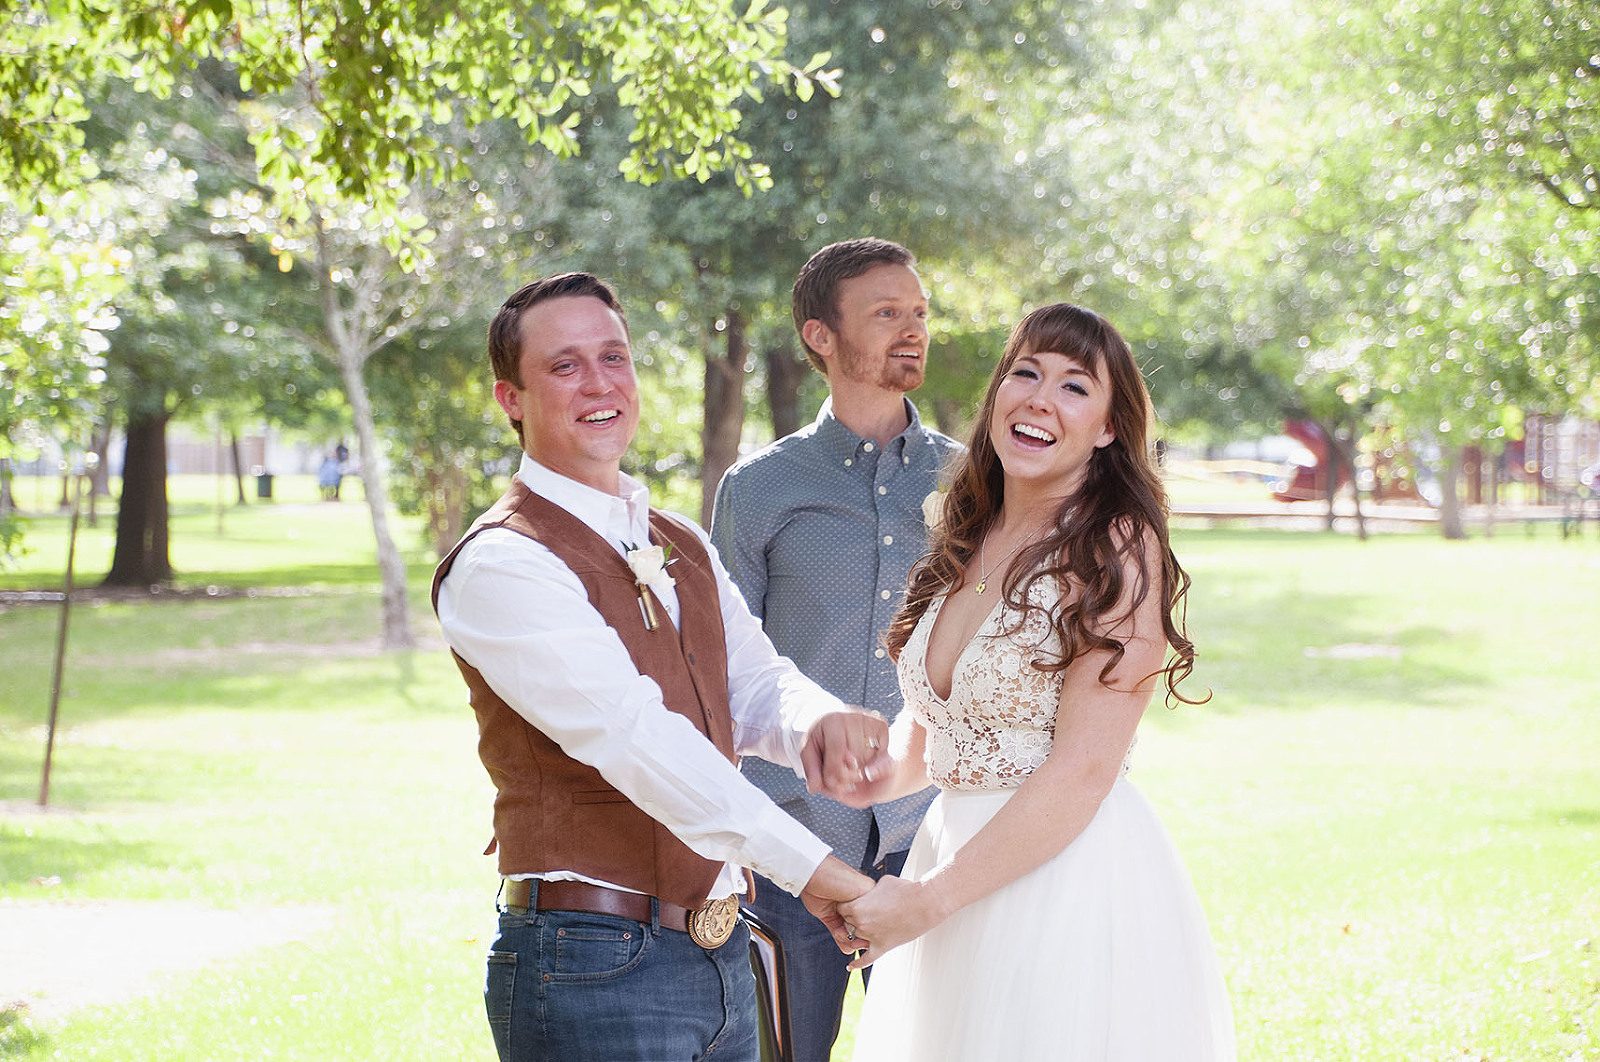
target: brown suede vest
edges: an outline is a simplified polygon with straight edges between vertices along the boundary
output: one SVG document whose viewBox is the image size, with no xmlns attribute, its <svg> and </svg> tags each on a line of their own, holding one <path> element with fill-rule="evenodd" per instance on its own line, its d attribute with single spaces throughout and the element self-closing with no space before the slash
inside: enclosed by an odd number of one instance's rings
<svg viewBox="0 0 1600 1062">
<path fill-rule="evenodd" d="M 597 770 L 567 756 L 560 747 L 506 704 L 471 665 L 455 655 L 479 723 L 479 754 L 496 788 L 494 831 L 500 873 L 510 875 L 568 870 L 645 893 L 693 909 L 704 903 L 721 866 L 696 854 L 604 780 Z M 618 551 L 574 516 L 514 480 L 511 489 L 476 523 L 436 569 L 432 591 L 436 610 L 440 586 L 464 543 L 487 528 L 504 527 L 540 542 L 565 563 L 584 584 L 590 601 L 620 637 L 638 671 L 658 683 L 667 708 L 684 716 L 735 763 L 728 696 L 726 646 L 715 576 L 707 553 L 694 531 L 677 519 L 652 509 L 650 517 L 652 543 L 671 546 L 671 568 L 681 606 L 681 624 L 675 632 L 664 607 L 657 602 L 658 629 L 646 630 L 634 578 Z"/>
</svg>

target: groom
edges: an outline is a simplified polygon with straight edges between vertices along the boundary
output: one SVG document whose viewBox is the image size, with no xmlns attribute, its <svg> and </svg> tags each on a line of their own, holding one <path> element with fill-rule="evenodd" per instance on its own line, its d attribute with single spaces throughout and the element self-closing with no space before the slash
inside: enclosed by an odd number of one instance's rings
<svg viewBox="0 0 1600 1062">
<path fill-rule="evenodd" d="M 576 272 L 529 283 L 508 299 L 489 328 L 495 397 L 518 432 L 524 454 L 510 488 L 438 566 L 433 601 L 478 719 L 480 755 L 496 789 L 493 844 L 502 877 L 499 931 L 489 956 L 484 999 L 501 1062 L 755 1062 L 759 1055 L 755 984 L 749 961 L 749 933 L 736 914 L 749 866 L 802 903 L 848 943 L 836 905 L 864 893 L 872 881 L 832 856 L 826 844 L 783 812 L 737 772 L 739 753 L 757 754 L 840 794 L 889 766 L 883 721 L 842 705 L 776 654 L 697 526 L 649 507 L 647 488 L 619 471 L 638 424 L 639 399 L 626 320 L 613 290 L 593 276 Z"/>
</svg>

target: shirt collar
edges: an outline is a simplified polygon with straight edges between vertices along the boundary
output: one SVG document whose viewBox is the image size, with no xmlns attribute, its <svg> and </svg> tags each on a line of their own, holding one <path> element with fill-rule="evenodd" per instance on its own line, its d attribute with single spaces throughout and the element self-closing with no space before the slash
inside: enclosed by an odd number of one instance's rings
<svg viewBox="0 0 1600 1062">
<path fill-rule="evenodd" d="M 572 514 L 597 534 L 609 541 L 625 528 L 628 542 L 643 543 L 649 540 L 649 496 L 648 487 L 624 473 L 619 473 L 617 494 L 606 493 L 553 471 L 523 453 L 517 477 L 532 491 Z"/>
<path fill-rule="evenodd" d="M 860 436 L 844 425 L 833 415 L 830 395 L 823 402 L 814 423 L 816 436 L 826 452 L 837 460 L 852 458 L 867 440 Z M 908 457 L 916 453 L 918 447 L 926 445 L 926 439 L 917 409 L 908 398 L 903 398 L 908 418 L 908 425 L 901 433 L 884 445 L 883 450 L 893 452 L 897 446 L 902 447 L 902 453 Z"/>
</svg>

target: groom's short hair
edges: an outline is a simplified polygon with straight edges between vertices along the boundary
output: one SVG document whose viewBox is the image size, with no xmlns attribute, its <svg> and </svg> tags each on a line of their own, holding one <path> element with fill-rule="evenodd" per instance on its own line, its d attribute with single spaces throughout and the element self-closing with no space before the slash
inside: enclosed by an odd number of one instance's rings
<svg viewBox="0 0 1600 1062">
<path fill-rule="evenodd" d="M 548 277 L 528 283 L 507 298 L 491 322 L 488 331 L 488 346 L 495 379 L 508 381 L 519 388 L 523 386 L 520 376 L 520 320 L 526 310 L 540 302 L 561 297 L 595 297 L 616 313 L 627 333 L 626 317 L 616 292 L 609 284 L 589 273 L 569 272 Z"/>
</svg>

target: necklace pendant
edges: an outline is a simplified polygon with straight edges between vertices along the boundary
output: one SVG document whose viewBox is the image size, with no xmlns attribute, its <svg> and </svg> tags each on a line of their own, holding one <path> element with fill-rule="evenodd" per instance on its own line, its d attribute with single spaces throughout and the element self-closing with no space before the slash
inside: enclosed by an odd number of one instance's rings
<svg viewBox="0 0 1600 1062">
<path fill-rule="evenodd" d="M 974 590 L 975 594 L 981 595 L 985 592 L 986 586 L 986 580 L 981 580 L 975 585 Z"/>
</svg>

